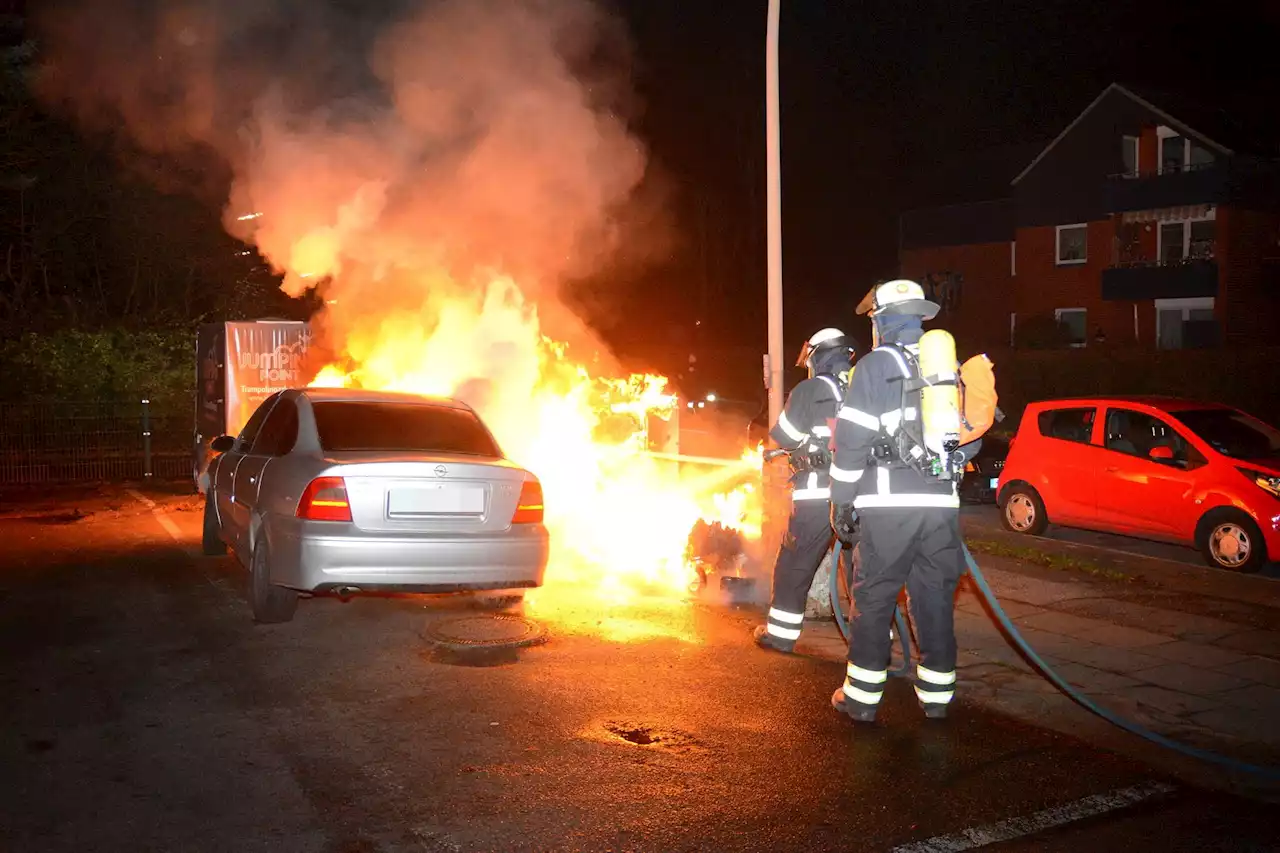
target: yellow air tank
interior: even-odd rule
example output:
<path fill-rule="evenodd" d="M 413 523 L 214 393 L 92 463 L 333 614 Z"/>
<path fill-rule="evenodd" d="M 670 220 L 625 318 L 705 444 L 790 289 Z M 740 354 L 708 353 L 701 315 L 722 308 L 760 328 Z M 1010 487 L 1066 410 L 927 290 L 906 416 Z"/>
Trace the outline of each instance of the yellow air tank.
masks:
<path fill-rule="evenodd" d="M 950 333 L 942 329 L 933 329 L 922 335 L 919 344 L 919 368 L 926 385 L 921 392 L 921 421 L 923 438 L 927 449 L 945 458 L 959 446 L 961 422 L 959 389 L 957 383 L 957 361 L 955 340 Z"/>

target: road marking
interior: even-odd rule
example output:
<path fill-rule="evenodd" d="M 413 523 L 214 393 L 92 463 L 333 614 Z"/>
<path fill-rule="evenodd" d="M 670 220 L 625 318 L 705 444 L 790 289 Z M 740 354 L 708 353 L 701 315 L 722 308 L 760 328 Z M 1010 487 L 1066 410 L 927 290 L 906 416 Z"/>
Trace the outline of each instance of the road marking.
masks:
<path fill-rule="evenodd" d="M 149 509 L 159 524 L 182 549 L 186 553 L 190 556 L 200 556 L 200 552 L 184 543 L 182 532 L 166 512 L 153 501 L 135 489 L 125 489 L 127 493 Z"/>
<path fill-rule="evenodd" d="M 1148 798 L 1175 790 L 1174 786 L 1163 783 L 1148 783 L 1092 796 L 1031 814 L 977 827 L 968 828 L 955 833 L 895 847 L 892 853 L 955 853 L 1040 833 L 1046 830 L 1130 806 Z"/>
<path fill-rule="evenodd" d="M 205 556 L 199 547 L 184 544 L 181 530 L 156 503 L 135 489 L 125 489 L 126 493 L 149 509 L 159 524 L 181 548 L 186 555 L 192 558 L 200 574 L 220 595 L 225 608 L 239 610 L 239 603 L 235 590 L 221 577 L 213 577 L 200 567 L 201 561 Z"/>

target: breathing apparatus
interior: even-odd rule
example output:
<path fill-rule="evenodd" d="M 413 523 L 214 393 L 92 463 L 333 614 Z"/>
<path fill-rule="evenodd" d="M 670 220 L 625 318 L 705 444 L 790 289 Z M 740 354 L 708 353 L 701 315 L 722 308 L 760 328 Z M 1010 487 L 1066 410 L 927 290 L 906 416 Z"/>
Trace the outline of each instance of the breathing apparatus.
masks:
<path fill-rule="evenodd" d="M 917 343 L 900 343 L 897 333 L 914 331 L 922 321 L 934 319 L 941 307 L 928 300 L 919 284 L 908 279 L 898 279 L 874 285 L 858 306 L 857 313 L 871 315 L 874 341 L 877 347 L 891 347 L 901 370 L 902 403 L 898 429 L 892 434 L 892 440 L 882 444 L 879 457 L 905 462 L 921 473 L 932 478 L 958 480 L 963 474 L 963 458 L 959 453 L 962 418 L 955 340 L 950 333 L 942 329 L 933 329 L 920 335 Z M 914 434 L 913 418 L 908 418 L 907 396 L 916 391 L 920 392 L 919 435 Z"/>

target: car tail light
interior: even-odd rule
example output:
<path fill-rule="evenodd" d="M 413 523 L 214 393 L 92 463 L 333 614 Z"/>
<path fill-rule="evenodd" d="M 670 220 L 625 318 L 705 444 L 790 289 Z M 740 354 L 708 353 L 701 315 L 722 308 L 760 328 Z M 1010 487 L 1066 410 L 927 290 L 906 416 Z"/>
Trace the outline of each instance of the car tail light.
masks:
<path fill-rule="evenodd" d="M 301 498 L 296 513 L 297 517 L 308 520 L 321 521 L 352 522 L 352 517 L 344 480 L 340 477 L 321 477 L 315 479 L 309 484 Z"/>
<path fill-rule="evenodd" d="M 532 479 L 524 482 L 522 486 L 517 505 L 512 521 L 513 524 L 532 523 L 541 523 L 544 518 L 544 505 L 542 488 L 539 481 Z"/>

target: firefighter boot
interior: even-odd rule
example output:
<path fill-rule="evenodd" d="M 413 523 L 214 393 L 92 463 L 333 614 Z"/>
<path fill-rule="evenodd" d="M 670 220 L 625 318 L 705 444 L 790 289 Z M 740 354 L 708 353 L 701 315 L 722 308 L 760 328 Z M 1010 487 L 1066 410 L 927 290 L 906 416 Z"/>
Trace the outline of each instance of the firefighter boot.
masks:
<path fill-rule="evenodd" d="M 948 713 L 948 706 L 944 704 L 930 703 L 920 703 L 921 706 L 927 719 L 934 720 L 946 720 Z"/>
<path fill-rule="evenodd" d="M 838 712 L 847 716 L 856 722 L 865 723 L 874 723 L 876 715 L 877 708 L 848 699 L 842 686 L 833 693 L 831 701 L 832 707 Z"/>
<path fill-rule="evenodd" d="M 794 641 L 783 640 L 770 634 L 766 625 L 758 625 L 753 632 L 753 640 L 758 647 L 766 650 L 784 654 L 792 654 L 794 649 Z"/>

